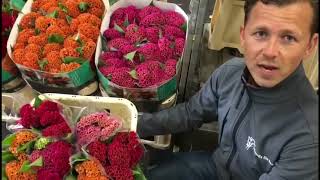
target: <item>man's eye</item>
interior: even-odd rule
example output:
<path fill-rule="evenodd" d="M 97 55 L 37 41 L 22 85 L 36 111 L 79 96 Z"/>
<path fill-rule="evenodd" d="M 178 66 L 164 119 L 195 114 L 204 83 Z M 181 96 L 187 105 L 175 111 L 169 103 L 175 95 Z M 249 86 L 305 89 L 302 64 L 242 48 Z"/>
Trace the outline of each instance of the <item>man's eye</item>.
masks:
<path fill-rule="evenodd" d="M 254 35 L 255 37 L 259 39 L 266 38 L 267 37 L 267 33 L 263 31 L 257 31 L 259 32 L 255 32 Z"/>
<path fill-rule="evenodd" d="M 284 41 L 289 42 L 295 42 L 296 40 L 296 38 L 290 35 L 286 35 L 283 37 Z"/>

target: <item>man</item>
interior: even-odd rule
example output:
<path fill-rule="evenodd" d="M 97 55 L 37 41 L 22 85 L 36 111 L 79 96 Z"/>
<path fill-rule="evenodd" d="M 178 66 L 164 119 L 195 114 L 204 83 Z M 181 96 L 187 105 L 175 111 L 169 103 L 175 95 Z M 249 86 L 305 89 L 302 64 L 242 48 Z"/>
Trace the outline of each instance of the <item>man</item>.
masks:
<path fill-rule="evenodd" d="M 144 114 L 138 122 L 138 132 L 141 137 L 186 131 L 199 127 L 204 123 L 218 119 L 219 125 L 219 147 L 212 153 L 178 153 L 165 160 L 149 172 L 148 179 L 196 179 L 225 180 L 229 179 L 242 180 L 310 180 L 318 178 L 318 97 L 307 79 L 301 62 L 309 55 L 317 44 L 318 39 L 317 26 L 317 12 L 311 1 L 307 0 L 246 0 L 245 5 L 245 22 L 240 31 L 241 44 L 244 50 L 244 60 L 239 58 L 230 60 L 215 71 L 200 91 L 187 102 L 170 109 L 152 114 Z"/>

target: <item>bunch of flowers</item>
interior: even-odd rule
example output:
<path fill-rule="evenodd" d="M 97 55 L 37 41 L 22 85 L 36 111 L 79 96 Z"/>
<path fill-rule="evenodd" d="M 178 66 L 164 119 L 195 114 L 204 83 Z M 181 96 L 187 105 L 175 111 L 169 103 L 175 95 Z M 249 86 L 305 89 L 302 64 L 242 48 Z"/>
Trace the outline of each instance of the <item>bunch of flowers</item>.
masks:
<path fill-rule="evenodd" d="M 55 102 L 48 100 L 43 101 L 43 103 L 38 97 L 32 107 L 30 104 L 26 104 L 20 108 L 20 115 L 21 119 L 17 122 L 19 123 L 25 128 L 35 128 L 40 130 L 43 136 L 48 137 L 63 137 L 71 133 L 71 130 L 64 115 L 62 114 L 62 110 L 60 106 Z"/>
<path fill-rule="evenodd" d="M 150 5 L 139 10 L 134 6 L 130 6 L 118 9 L 112 14 L 109 27 L 103 34 L 106 46 L 100 57 L 99 69 L 102 74 L 111 81 L 119 86 L 131 88 L 144 88 L 158 86 L 170 79 L 176 74 L 176 67 L 177 61 L 181 58 L 185 42 L 186 30 L 186 22 L 182 15 L 174 11 L 164 11 L 157 7 Z"/>
<path fill-rule="evenodd" d="M 24 15 L 18 25 L 19 33 L 14 46 L 12 55 L 14 62 L 32 69 L 39 70 L 51 73 L 61 73 L 73 71 L 79 67 L 84 62 L 90 59 L 94 53 L 101 23 L 101 19 L 105 9 L 104 5 L 102 0 L 37 0 L 32 3 L 32 8 L 31 12 Z"/>
<path fill-rule="evenodd" d="M 5 141 L 8 142 L 9 146 L 8 151 L 4 153 L 4 150 L 1 155 L 7 159 L 1 163 L 5 164 L 5 176 L 9 179 L 36 179 L 40 180 L 55 179 L 63 179 L 70 169 L 69 160 L 73 152 L 71 144 L 65 141 L 55 141 L 55 142 L 51 139 L 44 138 L 39 136 L 31 131 L 26 130 L 22 130 L 14 134 L 5 139 L 2 143 Z"/>
<path fill-rule="evenodd" d="M 135 172 L 140 170 L 139 163 L 143 157 L 144 150 L 140 143 L 139 144 L 138 138 L 135 132 L 119 132 L 113 137 L 111 142 L 102 141 L 98 140 L 92 142 L 87 146 L 87 150 L 90 155 L 98 159 L 105 169 L 108 176 L 109 176 L 116 180 L 123 179 L 130 180 L 135 178 L 134 173 L 138 175 L 143 176 L 143 172 Z"/>

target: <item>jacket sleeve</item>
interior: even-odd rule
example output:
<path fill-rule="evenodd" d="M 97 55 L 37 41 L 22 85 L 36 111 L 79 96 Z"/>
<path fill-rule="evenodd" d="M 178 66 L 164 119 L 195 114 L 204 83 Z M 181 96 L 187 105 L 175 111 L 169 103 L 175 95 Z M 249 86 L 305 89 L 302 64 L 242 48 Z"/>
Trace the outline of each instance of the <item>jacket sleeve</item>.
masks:
<path fill-rule="evenodd" d="M 137 126 L 137 132 L 140 137 L 144 137 L 156 135 L 160 135 L 181 132 L 198 128 L 205 122 L 210 122 L 217 119 L 217 112 L 218 96 L 217 91 L 218 87 L 218 75 L 219 67 L 208 80 L 200 91 L 192 97 L 190 99 L 188 102 L 182 103 L 174 107 L 154 113 L 143 113 L 141 117 L 139 118 Z"/>
<path fill-rule="evenodd" d="M 319 175 L 318 170 L 318 144 L 310 144 L 308 145 L 301 145 L 294 147 L 288 148 L 281 153 L 280 158 L 275 164 L 269 173 L 262 174 L 258 180 L 300 180 L 304 179 L 309 180 L 317 180 Z"/>

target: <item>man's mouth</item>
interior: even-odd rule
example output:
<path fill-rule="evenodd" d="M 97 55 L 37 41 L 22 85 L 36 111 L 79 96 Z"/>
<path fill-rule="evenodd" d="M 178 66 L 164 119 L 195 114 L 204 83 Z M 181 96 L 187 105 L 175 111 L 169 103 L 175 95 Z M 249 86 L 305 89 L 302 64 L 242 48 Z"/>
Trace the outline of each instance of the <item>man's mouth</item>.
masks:
<path fill-rule="evenodd" d="M 275 66 L 271 65 L 270 65 L 259 64 L 258 67 L 262 68 L 268 71 L 271 71 L 279 69 Z"/>

